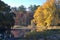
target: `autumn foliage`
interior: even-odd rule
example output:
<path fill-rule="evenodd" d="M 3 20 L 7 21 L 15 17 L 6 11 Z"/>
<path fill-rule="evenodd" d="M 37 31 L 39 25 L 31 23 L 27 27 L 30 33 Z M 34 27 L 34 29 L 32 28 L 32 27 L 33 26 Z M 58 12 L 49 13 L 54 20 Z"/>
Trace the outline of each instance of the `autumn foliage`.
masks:
<path fill-rule="evenodd" d="M 35 27 L 39 29 L 37 30 L 42 30 L 47 28 L 48 27 L 52 25 L 57 25 L 59 20 L 58 14 L 59 14 L 57 10 L 58 10 L 57 7 L 56 3 L 55 2 L 57 1 L 53 0 L 48 0 L 41 6 L 39 6 L 35 12 L 34 17 L 34 19 L 33 19 L 36 24 L 37 27 Z"/>

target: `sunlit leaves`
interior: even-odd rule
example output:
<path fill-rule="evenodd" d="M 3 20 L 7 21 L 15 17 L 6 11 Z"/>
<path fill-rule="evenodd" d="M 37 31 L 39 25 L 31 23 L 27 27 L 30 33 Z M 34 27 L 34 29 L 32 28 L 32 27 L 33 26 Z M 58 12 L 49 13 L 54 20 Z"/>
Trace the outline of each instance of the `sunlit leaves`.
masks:
<path fill-rule="evenodd" d="M 37 26 L 37 28 L 38 30 L 46 28 L 47 27 L 53 24 L 56 25 L 54 24 L 58 24 L 58 19 L 59 21 L 58 17 L 58 13 L 57 10 L 58 10 L 55 4 L 55 0 L 50 0 L 48 1 L 41 6 L 37 8 L 36 12 L 35 10 L 34 19 Z M 39 28 L 40 26 L 40 29 Z"/>

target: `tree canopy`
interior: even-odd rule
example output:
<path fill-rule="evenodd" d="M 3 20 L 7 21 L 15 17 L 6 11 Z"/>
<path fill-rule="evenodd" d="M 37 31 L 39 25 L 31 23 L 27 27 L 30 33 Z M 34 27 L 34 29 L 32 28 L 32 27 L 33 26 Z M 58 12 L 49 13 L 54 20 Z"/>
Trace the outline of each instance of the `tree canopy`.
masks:
<path fill-rule="evenodd" d="M 14 20 L 15 14 L 13 12 L 9 12 L 11 11 L 10 6 L 6 4 L 2 1 L 0 1 L 0 32 L 2 32 L 7 31 L 5 30 L 9 31 L 11 28 L 12 27 L 14 26 L 15 21 Z M 2 31 L 2 30 L 3 30 L 4 31 Z"/>
<path fill-rule="evenodd" d="M 34 19 L 33 19 L 36 24 L 36 25 L 39 31 L 40 30 L 45 29 L 47 27 L 53 25 L 57 25 L 59 21 L 59 19 L 58 15 L 60 12 L 59 12 L 57 7 L 58 7 L 55 2 L 57 1 L 53 0 L 47 0 L 49 1 L 45 1 L 47 2 L 45 3 L 41 6 L 38 7 L 34 14 Z"/>
<path fill-rule="evenodd" d="M 9 6 L 2 1 L 0 1 L 0 11 L 5 11 L 9 12 L 11 10 L 10 7 L 11 6 Z"/>
<path fill-rule="evenodd" d="M 29 12 L 30 10 L 33 14 L 35 11 L 40 5 L 36 6 L 38 5 L 29 5 L 31 6 L 27 8 L 29 8 Z"/>
<path fill-rule="evenodd" d="M 22 12 L 26 12 L 26 8 L 22 5 L 20 7 L 19 5 L 18 11 Z"/>

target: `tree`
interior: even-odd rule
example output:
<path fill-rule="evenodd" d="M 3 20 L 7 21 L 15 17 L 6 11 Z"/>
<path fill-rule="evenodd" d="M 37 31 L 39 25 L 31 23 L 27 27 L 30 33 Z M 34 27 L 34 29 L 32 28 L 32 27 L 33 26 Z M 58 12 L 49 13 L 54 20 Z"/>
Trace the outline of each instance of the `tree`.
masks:
<path fill-rule="evenodd" d="M 37 28 L 40 32 L 41 29 L 41 32 L 44 28 L 45 30 L 47 26 L 48 27 L 52 25 L 57 25 L 59 21 L 59 16 L 58 18 L 59 11 L 56 10 L 58 10 L 56 6 L 57 6 L 55 2 L 57 1 L 53 0 L 50 0 L 48 1 L 41 6 L 39 6 L 35 12 L 34 17 L 35 22 L 34 20 L 35 24 L 36 22 Z"/>
<path fill-rule="evenodd" d="M 22 5 L 20 7 L 19 5 L 18 11 L 22 12 L 26 12 L 26 8 Z"/>
<path fill-rule="evenodd" d="M 9 12 L 11 10 L 10 7 L 11 6 L 9 6 L 2 1 L 0 1 L 0 11 L 5 11 Z"/>
<path fill-rule="evenodd" d="M 3 2 L 1 0 L 0 3 L 1 4 L 0 7 L 0 33 L 4 34 L 7 30 L 7 32 L 9 35 L 11 31 L 11 27 L 13 27 L 15 22 L 14 18 L 15 16 L 15 14 L 14 13 L 10 13 L 10 9 L 11 11 L 10 7 L 11 6 L 9 6 Z"/>
<path fill-rule="evenodd" d="M 12 6 L 11 11 L 15 12 L 19 12 L 18 11 L 17 7 L 13 7 Z"/>
<path fill-rule="evenodd" d="M 34 13 L 35 11 L 40 5 L 36 6 L 37 5 L 30 5 L 30 7 L 28 7 L 31 12 Z"/>

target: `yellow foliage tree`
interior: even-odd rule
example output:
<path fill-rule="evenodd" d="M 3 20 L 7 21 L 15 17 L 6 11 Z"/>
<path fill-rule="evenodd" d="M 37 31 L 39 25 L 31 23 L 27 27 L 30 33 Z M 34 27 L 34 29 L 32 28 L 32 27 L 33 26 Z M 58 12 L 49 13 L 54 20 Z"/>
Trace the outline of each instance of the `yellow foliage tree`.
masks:
<path fill-rule="evenodd" d="M 55 4 L 55 0 L 50 0 L 48 1 L 41 6 L 39 7 L 38 8 L 35 12 L 34 17 L 35 22 L 37 27 L 36 27 L 39 31 L 42 30 L 40 31 L 44 30 L 49 26 L 56 23 L 57 25 L 56 21 L 57 23 L 58 17 L 58 13 L 56 11 L 57 9 Z"/>

